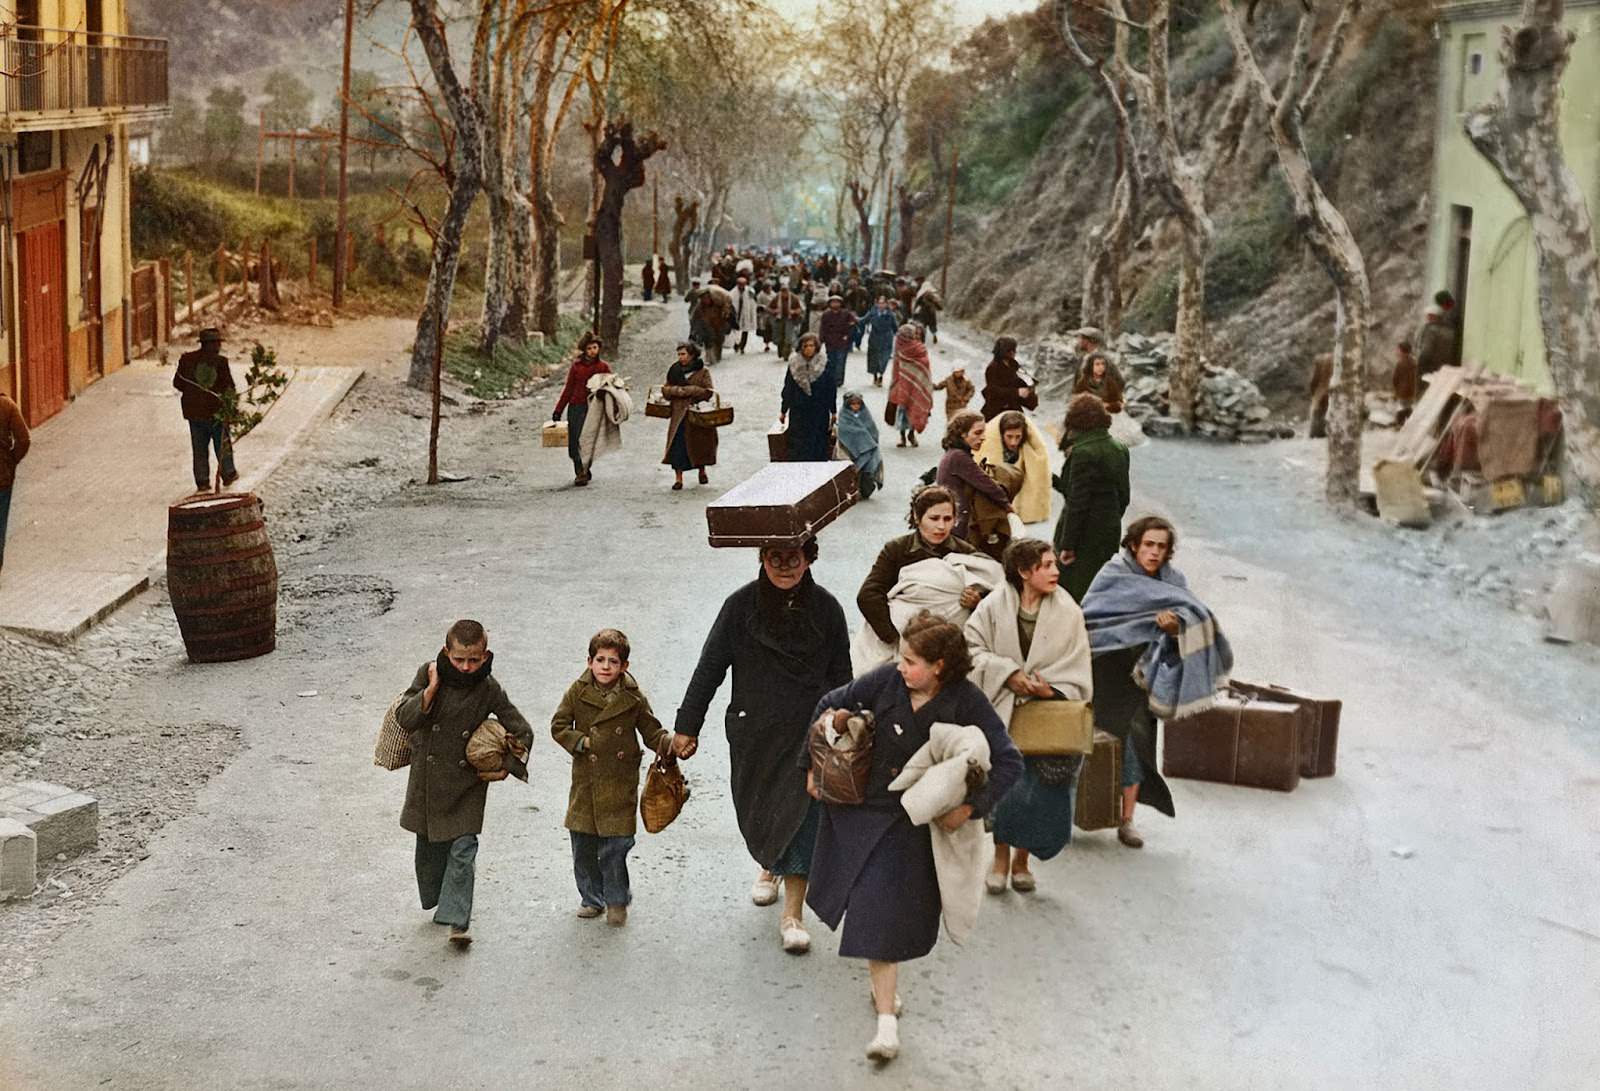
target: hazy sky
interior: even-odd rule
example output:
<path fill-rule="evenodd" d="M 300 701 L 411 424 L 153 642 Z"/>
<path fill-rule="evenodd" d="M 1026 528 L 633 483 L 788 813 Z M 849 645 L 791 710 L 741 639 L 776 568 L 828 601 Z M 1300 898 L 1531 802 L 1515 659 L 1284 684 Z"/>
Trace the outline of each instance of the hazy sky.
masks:
<path fill-rule="evenodd" d="M 1001 16 L 1034 9 L 1038 6 L 1039 0 L 951 0 L 957 22 L 973 27 L 989 15 Z M 789 18 L 800 19 L 828 6 L 828 0 L 768 0 L 771 6 Z"/>

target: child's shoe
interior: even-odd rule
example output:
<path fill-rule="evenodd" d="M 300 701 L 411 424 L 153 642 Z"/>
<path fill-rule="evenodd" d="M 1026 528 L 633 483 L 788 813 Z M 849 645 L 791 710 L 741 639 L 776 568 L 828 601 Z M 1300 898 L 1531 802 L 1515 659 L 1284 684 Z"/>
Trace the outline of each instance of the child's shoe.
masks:
<path fill-rule="evenodd" d="M 876 1035 L 867 1048 L 868 1059 L 882 1063 L 892 1061 L 897 1057 L 900 1048 L 898 1034 L 898 1020 L 896 1016 L 882 1014 L 878 1015 L 878 1027 Z"/>
<path fill-rule="evenodd" d="M 607 924 L 612 927 L 622 927 L 626 925 L 628 912 L 627 905 L 611 905 L 606 907 L 605 913 Z"/>
<path fill-rule="evenodd" d="M 579 919 L 593 919 L 598 917 L 603 913 L 600 907 L 588 905 L 584 905 L 579 908 L 576 915 Z"/>
<path fill-rule="evenodd" d="M 448 942 L 456 947 L 464 948 L 471 944 L 473 939 L 468 928 L 459 926 L 451 926 L 449 935 Z"/>

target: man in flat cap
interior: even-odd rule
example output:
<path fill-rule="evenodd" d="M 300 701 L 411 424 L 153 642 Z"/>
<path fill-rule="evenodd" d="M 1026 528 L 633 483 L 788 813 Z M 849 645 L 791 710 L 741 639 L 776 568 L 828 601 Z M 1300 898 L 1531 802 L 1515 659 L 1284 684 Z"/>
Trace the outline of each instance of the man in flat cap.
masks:
<path fill-rule="evenodd" d="M 183 415 L 189 426 L 193 458 L 193 472 L 197 490 L 204 491 L 211 487 L 210 450 L 216 449 L 223 485 L 231 485 L 239 476 L 234 465 L 232 447 L 226 424 L 220 417 L 223 406 L 222 394 L 236 390 L 227 359 L 221 353 L 222 336 L 218 328 L 208 327 L 199 333 L 199 349 L 185 353 L 179 360 L 172 384 L 180 392 Z"/>

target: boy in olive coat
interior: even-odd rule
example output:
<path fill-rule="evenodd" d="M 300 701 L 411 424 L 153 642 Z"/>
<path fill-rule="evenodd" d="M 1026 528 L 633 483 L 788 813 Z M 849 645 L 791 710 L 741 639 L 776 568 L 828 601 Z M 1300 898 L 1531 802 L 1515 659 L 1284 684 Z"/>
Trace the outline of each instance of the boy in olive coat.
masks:
<path fill-rule="evenodd" d="M 658 755 L 669 753 L 671 737 L 652 713 L 649 702 L 627 669 L 631 649 L 626 635 L 608 627 L 590 639 L 587 670 L 569 687 L 551 721 L 551 736 L 574 757 L 566 825 L 571 838 L 576 882 L 582 903 L 577 915 L 588 920 L 599 916 L 603 908 L 609 925 L 624 926 L 631 897 L 627 855 L 635 843 L 641 741 Z"/>
<path fill-rule="evenodd" d="M 527 765 L 514 753 L 505 754 L 503 770 L 481 773 L 465 759 L 469 737 L 492 714 L 527 753 L 533 738 L 531 726 L 512 704 L 498 681 L 491 676 L 493 661 L 484 628 L 477 621 L 461 620 L 452 625 L 437 659 L 420 667 L 396 712 L 396 720 L 408 733 L 412 754 L 406 798 L 401 817 L 401 827 L 416 834 L 415 869 L 423 909 L 436 909 L 434 923 L 450 926 L 449 942 L 461 947 L 471 943 L 470 925 L 478 835 L 482 827 L 489 781 L 504 780 L 509 773 L 527 781 Z"/>

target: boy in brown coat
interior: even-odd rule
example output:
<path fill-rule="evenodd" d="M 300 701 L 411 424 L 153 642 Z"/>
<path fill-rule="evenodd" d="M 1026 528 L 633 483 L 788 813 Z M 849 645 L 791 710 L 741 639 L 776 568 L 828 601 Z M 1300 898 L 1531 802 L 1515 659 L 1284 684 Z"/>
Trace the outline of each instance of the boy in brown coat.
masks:
<path fill-rule="evenodd" d="M 608 627 L 590 639 L 587 670 L 566 692 L 551 722 L 552 737 L 573 756 L 572 779 L 565 825 L 571 837 L 576 882 L 582 903 L 577 916 L 592 920 L 604 911 L 609 925 L 625 926 L 631 896 L 626 857 L 635 843 L 641 740 L 660 756 L 670 752 L 671 736 L 654 716 L 647 699 L 627 669 L 631 650 L 626 635 Z"/>
<path fill-rule="evenodd" d="M 957 367 L 944 379 L 934 385 L 933 390 L 942 390 L 946 391 L 945 408 L 947 422 L 967 407 L 976 392 L 975 385 L 965 376 L 963 368 Z"/>
<path fill-rule="evenodd" d="M 492 714 L 519 744 L 525 757 L 533 739 L 531 726 L 512 704 L 498 681 L 491 676 L 493 661 L 484 628 L 477 621 L 461 620 L 453 624 L 436 659 L 420 667 L 396 712 L 396 719 L 408 733 L 412 754 L 406 798 L 401 817 L 401 827 L 416 834 L 415 869 L 423 909 L 436 909 L 434 923 L 450 926 L 449 942 L 461 947 L 473 942 L 469 930 L 473 894 L 475 861 L 486 803 L 488 782 L 505 779 L 509 773 L 527 781 L 527 765 L 514 753 L 505 754 L 503 770 L 481 773 L 465 759 L 470 735 Z"/>

